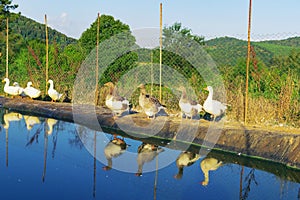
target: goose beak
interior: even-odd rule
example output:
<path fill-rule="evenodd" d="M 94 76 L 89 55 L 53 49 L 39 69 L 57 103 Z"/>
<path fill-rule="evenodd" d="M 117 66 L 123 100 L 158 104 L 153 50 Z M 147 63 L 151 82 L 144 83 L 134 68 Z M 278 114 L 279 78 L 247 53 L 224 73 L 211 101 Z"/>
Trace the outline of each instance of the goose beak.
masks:
<path fill-rule="evenodd" d="M 207 87 L 205 88 L 203 89 L 207 91 L 208 91 L 208 87 Z"/>

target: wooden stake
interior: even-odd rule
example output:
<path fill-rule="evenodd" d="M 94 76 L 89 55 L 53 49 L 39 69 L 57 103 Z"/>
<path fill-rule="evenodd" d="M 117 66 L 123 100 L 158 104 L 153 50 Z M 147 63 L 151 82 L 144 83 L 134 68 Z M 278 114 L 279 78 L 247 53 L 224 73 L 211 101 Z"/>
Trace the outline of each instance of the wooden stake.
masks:
<path fill-rule="evenodd" d="M 159 97 L 160 103 L 162 99 L 162 87 L 161 89 L 162 85 L 162 3 L 160 3 L 160 78 L 159 82 L 160 80 Z"/>
<path fill-rule="evenodd" d="M 49 41 L 48 43 L 48 34 L 47 21 L 47 17 L 45 14 L 45 24 L 46 40 L 46 70 L 45 75 L 46 83 L 45 88 L 46 94 L 44 95 L 47 95 L 48 91 L 47 93 L 48 79 L 48 59 L 49 61 L 48 48 L 49 48 L 48 45 Z"/>
<path fill-rule="evenodd" d="M 96 61 L 95 78 L 95 82 L 96 80 L 95 87 L 95 106 L 97 105 L 98 101 L 98 83 L 99 79 L 98 81 L 99 68 L 98 70 L 99 66 L 99 39 L 100 23 L 100 13 L 98 13 L 97 22 L 97 32 L 96 53 Z"/>
<path fill-rule="evenodd" d="M 249 9 L 248 26 L 248 48 L 247 55 L 246 72 L 246 78 L 245 95 L 245 99 L 244 116 L 244 122 L 246 125 L 247 121 L 248 103 L 248 92 L 249 72 L 250 58 L 251 42 L 251 18 L 252 4 L 252 0 L 249 0 Z"/>
<path fill-rule="evenodd" d="M 8 129 L 5 130 L 6 134 L 6 166 L 7 168 L 9 163 L 8 160 L 8 155 L 9 157 L 8 150 L 8 138 L 9 140 L 8 135 Z"/>
<path fill-rule="evenodd" d="M 9 43 L 8 39 L 9 35 L 8 37 L 9 31 L 9 26 L 8 28 L 9 24 L 8 22 L 9 20 L 7 16 L 6 21 L 6 78 L 8 78 L 8 57 L 9 59 L 8 54 L 9 50 L 8 41 Z"/>
<path fill-rule="evenodd" d="M 151 78 L 151 87 L 150 96 L 152 97 L 153 88 L 153 84 L 154 80 L 152 79 L 154 79 L 153 74 L 153 52 L 152 50 L 150 54 L 151 64 L 151 68 L 150 72 Z"/>
<path fill-rule="evenodd" d="M 94 163 L 93 178 L 93 195 L 94 199 L 96 196 L 96 186 L 97 170 L 96 172 L 97 168 L 97 159 L 96 161 L 97 157 L 97 135 L 95 130 L 94 133 L 94 161 L 93 165 Z"/>
<path fill-rule="evenodd" d="M 48 131 L 50 130 L 47 130 L 48 119 L 46 119 L 44 126 L 44 158 L 43 167 L 42 182 L 45 182 L 46 172 L 47 164 L 47 160 L 48 144 Z"/>

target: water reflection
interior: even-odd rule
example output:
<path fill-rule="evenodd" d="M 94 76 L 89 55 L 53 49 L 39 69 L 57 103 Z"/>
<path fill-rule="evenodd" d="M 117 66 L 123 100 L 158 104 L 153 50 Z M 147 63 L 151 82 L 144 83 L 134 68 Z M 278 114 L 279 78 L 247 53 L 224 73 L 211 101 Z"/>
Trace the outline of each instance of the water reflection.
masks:
<path fill-rule="evenodd" d="M 34 125 L 39 124 L 41 123 L 39 118 L 35 116 L 24 115 L 24 117 L 23 115 L 26 124 L 27 130 L 30 131 L 33 127 Z"/>
<path fill-rule="evenodd" d="M 183 172 L 184 168 L 192 165 L 198 160 L 200 159 L 200 155 L 192 152 L 185 151 L 181 153 L 180 154 L 176 160 L 176 165 L 178 169 L 178 173 L 174 176 L 174 178 L 179 179 L 181 179 L 183 175 Z"/>
<path fill-rule="evenodd" d="M 127 147 L 127 145 L 123 137 L 122 139 L 117 137 L 117 135 L 114 135 L 112 140 L 108 143 L 104 149 L 104 153 L 107 160 L 107 165 L 103 167 L 104 170 L 108 170 L 112 169 L 112 158 L 116 158 L 123 154 L 125 151 Z"/>
<path fill-rule="evenodd" d="M 204 186 L 207 186 L 209 182 L 209 173 L 210 171 L 214 171 L 218 169 L 221 165 L 222 167 L 222 161 L 218 161 L 217 159 L 213 158 L 206 158 L 202 160 L 200 164 L 201 169 L 204 175 L 204 181 L 203 181 L 200 183 Z"/>
<path fill-rule="evenodd" d="M 53 130 L 53 126 L 57 123 L 57 120 L 52 118 L 49 118 L 46 120 L 48 127 L 47 133 L 48 135 L 52 134 Z"/>
<path fill-rule="evenodd" d="M 145 143 L 143 142 L 138 148 L 137 153 L 138 151 L 137 161 L 138 165 L 138 169 L 136 174 L 134 175 L 139 176 L 141 176 L 143 172 L 143 167 L 145 163 L 148 163 L 152 161 L 160 153 L 164 151 L 164 149 L 158 146 L 153 144 Z"/>
<path fill-rule="evenodd" d="M 10 125 L 10 122 L 17 121 L 21 120 L 22 118 L 22 114 L 20 114 L 15 112 L 12 112 L 4 114 L 4 123 L 3 127 L 4 129 L 8 129 Z"/>
<path fill-rule="evenodd" d="M 134 140 L 123 135 L 109 134 L 92 130 L 85 127 L 75 128 L 74 124 L 64 122 L 53 119 L 48 119 L 21 114 L 13 112 L 8 113 L 4 112 L 1 117 L 4 130 L 6 134 L 0 134 L 0 153 L 6 151 L 6 164 L 0 163 L 0 175 L 1 199 L 44 199 L 45 195 L 49 199 L 59 198 L 74 199 L 117 199 L 122 192 L 122 198 L 141 199 L 152 199 L 156 197 L 160 199 L 196 199 L 200 196 L 204 198 L 217 199 L 222 192 L 222 199 L 296 199 L 299 195 L 300 172 L 296 170 L 289 170 L 273 163 L 258 161 L 253 162 L 247 158 L 243 158 L 236 155 L 215 152 L 211 152 L 205 157 L 199 156 L 197 147 L 192 147 L 187 151 L 183 151 L 178 147 L 171 149 L 165 147 L 163 142 L 151 139 L 143 139 L 143 141 Z M 133 172 L 141 178 L 135 178 L 131 173 L 116 170 L 115 165 L 130 165 L 137 170 Z M 160 169 L 161 161 L 172 155 L 175 160 L 169 165 Z M 92 152 L 88 152 L 83 146 L 88 145 L 92 147 Z M 155 164 L 152 171 L 147 168 L 150 164 Z M 135 155 L 132 160 L 128 159 L 128 154 Z M 97 160 L 100 156 L 104 156 L 104 162 Z M 8 168 L 8 156 L 10 156 L 10 164 Z M 39 192 L 32 193 L 32 188 Z M 12 187 L 16 192 L 11 194 Z M 114 192 L 117 187 L 119 192 Z M 103 143 L 106 137 L 107 142 Z"/>

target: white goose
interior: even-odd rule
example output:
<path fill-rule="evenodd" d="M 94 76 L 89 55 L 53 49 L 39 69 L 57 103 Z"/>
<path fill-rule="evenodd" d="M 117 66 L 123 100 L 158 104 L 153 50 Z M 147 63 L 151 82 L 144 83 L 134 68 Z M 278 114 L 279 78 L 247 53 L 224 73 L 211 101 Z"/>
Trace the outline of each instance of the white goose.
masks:
<path fill-rule="evenodd" d="M 27 84 L 27 86 L 24 90 L 25 95 L 29 96 L 31 99 L 36 98 L 37 98 L 41 95 L 41 91 L 40 90 L 33 87 L 32 88 L 32 83 L 30 80 Z"/>
<path fill-rule="evenodd" d="M 12 86 L 8 85 L 10 84 L 10 82 L 8 78 L 6 78 L 1 82 L 5 82 L 4 88 L 4 92 L 8 94 L 13 96 L 17 96 L 21 94 L 23 92 L 19 89 L 21 88 L 17 86 Z"/>
<path fill-rule="evenodd" d="M 24 95 L 25 97 L 24 88 L 20 87 L 20 86 L 18 82 L 14 82 L 13 85 L 15 87 L 19 88 L 19 95 L 23 97 Z"/>
<path fill-rule="evenodd" d="M 177 89 L 180 91 L 182 91 L 182 93 L 181 97 L 179 101 L 179 107 L 180 107 L 182 112 L 185 116 L 186 118 L 189 117 L 192 119 L 194 115 L 195 116 L 200 112 L 202 111 L 202 106 L 195 101 L 194 100 L 190 100 L 187 96 L 185 87 L 181 86 Z"/>
<path fill-rule="evenodd" d="M 208 96 L 203 105 L 204 110 L 208 113 L 212 115 L 213 115 L 213 119 L 216 120 L 216 116 L 217 117 L 224 113 L 227 108 L 228 107 L 224 104 L 216 100 L 213 100 L 213 90 L 212 86 L 208 86 L 208 87 L 204 89 L 210 92 L 209 93 Z"/>
<path fill-rule="evenodd" d="M 64 94 L 61 94 L 54 89 L 54 84 L 52 80 L 48 80 L 48 82 L 50 85 L 49 89 L 48 90 L 48 94 L 51 98 L 53 103 L 54 100 L 55 101 L 59 100 L 62 96 Z"/>

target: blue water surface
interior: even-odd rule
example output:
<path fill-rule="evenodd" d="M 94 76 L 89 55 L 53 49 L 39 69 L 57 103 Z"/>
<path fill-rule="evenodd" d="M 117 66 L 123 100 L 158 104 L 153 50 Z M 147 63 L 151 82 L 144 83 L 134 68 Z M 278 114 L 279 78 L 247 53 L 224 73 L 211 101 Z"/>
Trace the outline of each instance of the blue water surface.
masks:
<path fill-rule="evenodd" d="M 114 136 L 108 133 L 98 132 L 82 126 L 62 121 L 57 121 L 38 117 L 40 123 L 34 124 L 28 131 L 24 116 L 19 115 L 17 120 L 2 119 L 0 138 L 0 199 L 70 199 L 74 200 L 97 199 L 221 199 L 262 199 L 266 200 L 287 199 L 299 199 L 299 183 L 300 171 L 288 169 L 274 163 L 267 163 L 261 164 L 251 160 L 252 165 L 247 165 L 249 158 L 244 158 L 242 163 L 238 155 L 231 155 L 229 161 L 226 155 L 216 158 L 213 153 L 200 157 L 192 165 L 184 167 L 181 179 L 173 177 L 179 172 L 175 160 L 183 151 L 159 146 L 160 152 L 151 160 L 142 164 L 143 172 L 141 176 L 135 175 L 138 170 L 137 156 L 138 147 L 144 142 L 124 137 L 124 141 L 128 144 L 127 149 L 120 155 L 112 158 L 112 170 L 103 170 L 108 163 L 104 154 L 104 149 Z M 209 159 L 214 162 L 223 163 L 216 169 L 211 169 L 208 174 L 209 180 L 206 186 L 201 184 L 205 178 L 204 173 L 200 166 L 202 162 Z M 263 170 L 266 165 L 267 170 Z"/>

